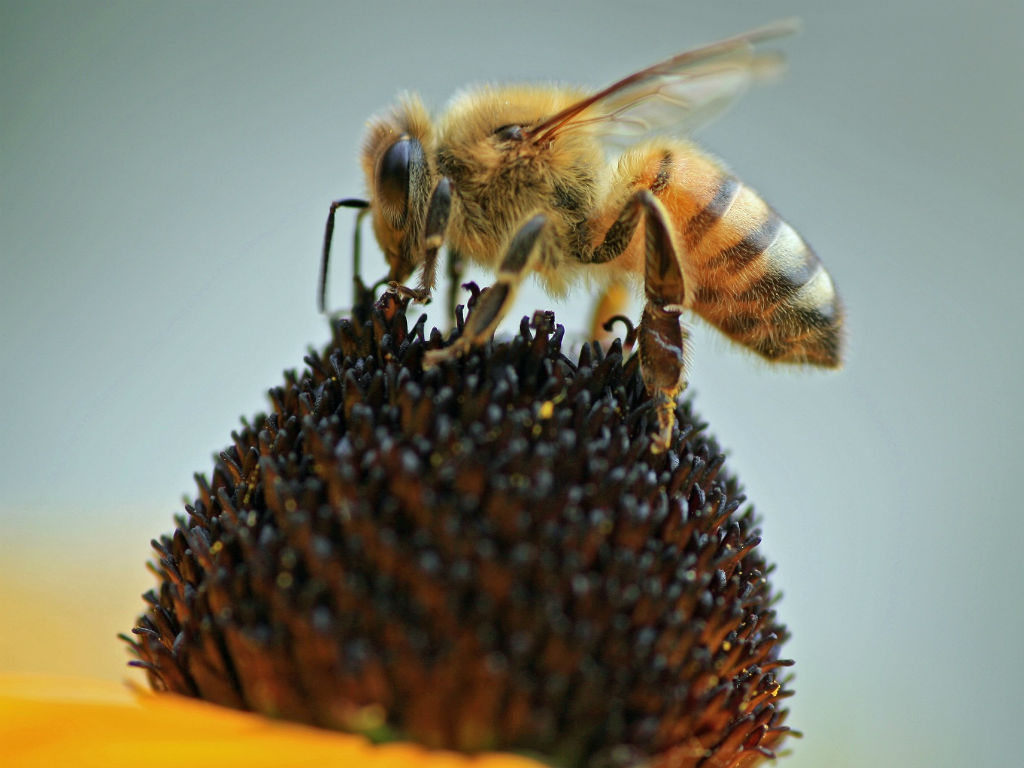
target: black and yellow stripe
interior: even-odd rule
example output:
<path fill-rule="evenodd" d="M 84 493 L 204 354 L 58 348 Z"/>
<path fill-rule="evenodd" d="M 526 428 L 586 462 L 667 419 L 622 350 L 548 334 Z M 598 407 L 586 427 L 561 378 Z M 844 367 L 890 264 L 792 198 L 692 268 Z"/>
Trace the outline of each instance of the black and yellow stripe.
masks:
<path fill-rule="evenodd" d="M 692 286 L 690 302 L 693 310 L 733 339 L 768 359 L 780 362 L 810 363 L 835 368 L 840 362 L 842 311 L 834 286 L 817 256 L 796 231 L 747 186 L 724 172 L 711 199 L 679 228 L 696 286 Z"/>

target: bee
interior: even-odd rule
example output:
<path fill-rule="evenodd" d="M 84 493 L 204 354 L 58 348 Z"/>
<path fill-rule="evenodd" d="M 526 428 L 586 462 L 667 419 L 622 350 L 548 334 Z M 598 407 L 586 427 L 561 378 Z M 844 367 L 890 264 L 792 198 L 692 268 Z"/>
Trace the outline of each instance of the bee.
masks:
<path fill-rule="evenodd" d="M 622 304 L 623 286 L 642 287 L 645 300 L 637 336 L 643 381 L 655 403 L 658 427 L 651 447 L 664 451 L 671 441 L 676 400 L 686 384 L 687 331 L 679 318 L 684 309 L 695 313 L 731 339 L 773 362 L 840 366 L 843 311 L 831 278 L 811 248 L 762 198 L 684 135 L 717 114 L 759 76 L 779 69 L 781 57 L 756 45 L 794 30 L 794 22 L 780 22 L 671 57 L 594 93 L 556 86 L 485 86 L 459 94 L 436 122 L 416 96 L 406 94 L 388 114 L 370 120 L 361 158 L 370 199 L 337 201 L 330 206 L 321 275 L 321 299 L 335 211 L 340 205 L 366 208 L 389 267 L 391 289 L 418 301 L 429 301 L 435 285 L 439 250 L 446 243 L 457 264 L 464 258 L 496 271 L 496 282 L 480 296 L 459 337 L 424 360 L 433 366 L 487 340 L 509 308 L 519 284 L 534 274 L 551 294 L 560 296 L 586 278 L 602 289 L 602 304 L 609 315 Z M 608 150 L 623 137 L 635 141 L 612 162 Z M 420 272 L 416 286 L 405 285 L 418 268 Z"/>

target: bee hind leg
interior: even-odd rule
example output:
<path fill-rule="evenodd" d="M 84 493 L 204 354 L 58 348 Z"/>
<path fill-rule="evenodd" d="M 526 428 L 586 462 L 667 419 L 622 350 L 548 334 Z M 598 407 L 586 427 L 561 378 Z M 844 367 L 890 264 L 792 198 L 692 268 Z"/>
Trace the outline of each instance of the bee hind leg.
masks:
<path fill-rule="evenodd" d="M 547 225 L 547 218 L 541 213 L 526 222 L 514 236 L 499 267 L 496 282 L 480 296 L 467 320 L 461 336 L 446 348 L 428 351 L 424 359 L 424 367 L 431 367 L 445 360 L 454 358 L 476 345 L 486 342 L 510 307 L 517 288 L 529 271 L 539 254 L 542 237 Z"/>
<path fill-rule="evenodd" d="M 651 451 L 657 453 L 667 450 L 671 442 L 675 418 L 676 399 L 685 387 L 685 354 L 687 334 L 680 321 L 685 284 L 678 255 L 664 208 L 648 190 L 638 192 L 645 211 L 645 304 L 639 329 L 639 350 L 642 376 L 646 387 L 655 402 L 658 430 L 653 440 Z"/>
<path fill-rule="evenodd" d="M 652 452 L 662 452 L 670 446 L 675 419 L 676 399 L 685 387 L 685 361 L 686 333 L 679 320 L 686 289 L 678 252 L 674 243 L 666 212 L 655 196 L 655 187 L 637 190 L 628 200 L 607 232 L 602 243 L 583 259 L 587 263 L 598 264 L 613 260 L 623 253 L 632 239 L 643 213 L 645 221 L 645 262 L 644 273 L 646 302 L 638 332 L 641 371 L 647 391 L 655 401 L 658 429 L 652 445 Z"/>

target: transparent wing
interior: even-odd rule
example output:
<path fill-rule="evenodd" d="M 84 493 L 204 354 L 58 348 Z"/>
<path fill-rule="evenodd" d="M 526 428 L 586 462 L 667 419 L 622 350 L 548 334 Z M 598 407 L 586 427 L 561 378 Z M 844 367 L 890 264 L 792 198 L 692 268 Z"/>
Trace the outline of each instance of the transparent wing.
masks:
<path fill-rule="evenodd" d="M 675 56 L 629 76 L 557 113 L 531 129 L 530 136 L 537 141 L 550 140 L 559 134 L 585 126 L 610 139 L 662 133 L 689 133 L 714 118 L 739 96 L 753 80 L 779 72 L 784 60 L 778 51 L 758 51 L 755 47 L 758 43 L 795 32 L 799 25 L 795 20 L 782 21 Z"/>

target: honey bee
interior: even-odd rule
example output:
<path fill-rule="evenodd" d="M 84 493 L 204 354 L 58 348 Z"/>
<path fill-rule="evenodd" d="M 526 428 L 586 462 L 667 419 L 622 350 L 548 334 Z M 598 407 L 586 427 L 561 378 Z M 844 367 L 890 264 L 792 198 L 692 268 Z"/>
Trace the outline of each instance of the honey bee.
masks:
<path fill-rule="evenodd" d="M 361 157 L 370 200 L 345 200 L 332 203 L 325 240 L 321 298 L 335 210 L 340 206 L 368 207 L 375 236 L 388 261 L 391 289 L 419 301 L 428 301 L 435 286 L 439 248 L 446 243 L 457 262 L 464 258 L 495 270 L 496 282 L 481 295 L 459 338 L 429 355 L 424 364 L 435 365 L 487 340 L 509 308 L 519 283 L 531 273 L 555 296 L 588 277 L 603 290 L 603 306 L 610 315 L 622 303 L 623 285 L 642 285 L 646 302 L 637 331 L 642 377 L 656 404 L 658 426 L 652 449 L 664 450 L 671 441 L 676 400 L 685 386 L 687 332 L 680 320 L 682 310 L 692 311 L 733 340 L 771 361 L 837 367 L 841 361 L 842 308 L 830 277 L 809 245 L 756 193 L 695 144 L 680 137 L 717 114 L 758 76 L 779 69 L 780 56 L 756 45 L 794 30 L 794 22 L 780 22 L 663 60 L 594 93 L 553 86 L 482 87 L 459 94 L 436 123 L 416 96 L 406 95 L 392 111 L 370 121 Z M 611 163 L 606 155 L 613 140 L 631 136 L 637 141 Z M 416 287 L 404 284 L 418 268 L 421 272 Z"/>

